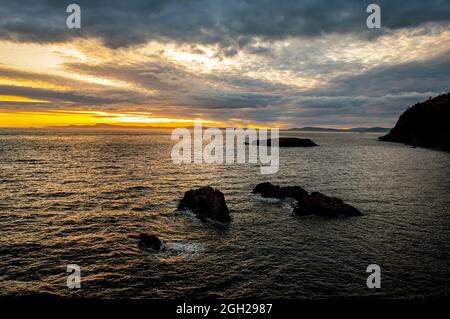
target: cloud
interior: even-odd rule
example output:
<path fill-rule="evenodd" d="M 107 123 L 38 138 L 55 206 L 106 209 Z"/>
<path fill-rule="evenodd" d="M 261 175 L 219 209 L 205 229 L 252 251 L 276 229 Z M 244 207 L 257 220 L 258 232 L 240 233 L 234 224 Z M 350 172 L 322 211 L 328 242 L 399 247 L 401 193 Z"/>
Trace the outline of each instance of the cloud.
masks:
<path fill-rule="evenodd" d="M 0 52 L 0 94 L 49 101 L 45 103 L 2 101 L 0 108 L 58 109 L 83 109 L 154 112 L 175 117 L 202 117 L 225 121 L 229 119 L 261 123 L 282 123 L 287 126 L 320 125 L 391 125 L 408 105 L 450 89 L 450 22 L 450 1 L 381 1 L 383 31 L 369 30 L 365 27 L 367 1 L 336 0 L 332 1 L 205 0 L 105 1 L 76 1 L 82 7 L 82 30 L 68 30 L 65 25 L 65 3 L 58 1 L 37 1 L 25 0 L 20 3 L 0 0 L 0 39 L 14 41 L 18 45 L 28 41 L 42 44 L 53 69 L 23 71 L 33 64 L 33 51 L 23 64 L 1 65 L 1 57 L 9 52 Z M 16 62 L 13 51 L 5 61 Z"/>
<path fill-rule="evenodd" d="M 97 95 L 96 96 L 84 94 L 74 91 L 59 91 L 48 89 L 35 88 L 23 87 L 0 85 L 0 94 L 4 95 L 23 96 L 35 99 L 39 99 L 56 103 L 61 102 L 77 104 L 85 106 L 88 105 L 95 105 L 100 106 L 106 104 L 132 103 L 137 101 L 135 99 L 131 99 L 123 96 L 124 91 L 114 90 L 116 91 L 111 90 L 103 92 L 103 96 Z"/>
<path fill-rule="evenodd" d="M 316 90 L 310 93 L 317 95 L 339 95 L 351 93 L 357 96 L 363 95 L 371 97 L 375 97 L 411 92 L 420 93 L 422 94 L 431 92 L 440 93 L 449 89 L 450 85 L 450 50 L 443 54 L 426 60 L 402 63 L 386 66 L 380 66 L 358 75 L 338 77 L 332 80 L 326 87 Z"/>
<path fill-rule="evenodd" d="M 82 10 L 82 27 L 79 31 L 66 29 L 65 20 L 67 16 L 64 2 L 27 0 L 16 2 L 1 0 L 0 5 L 2 18 L 0 22 L 0 38 L 11 40 L 42 42 L 64 41 L 77 37 L 94 37 L 102 39 L 106 45 L 113 48 L 148 42 L 156 39 L 187 43 L 216 44 L 223 48 L 222 53 L 227 56 L 236 54 L 239 49 L 253 43 L 256 36 L 267 40 L 284 39 L 291 37 L 319 37 L 324 34 L 337 33 L 353 33 L 373 36 L 374 32 L 369 32 L 364 24 L 367 18 L 366 7 L 372 1 L 324 0 L 309 1 L 287 0 L 231 0 L 227 1 L 217 0 L 131 0 L 127 1 L 115 0 L 77 0 Z M 448 22 L 450 18 L 450 2 L 440 0 L 412 0 L 407 2 L 396 0 L 380 0 L 376 2 L 382 7 L 382 20 L 384 31 L 402 28 L 413 28 L 425 23 L 439 22 Z M 257 46 L 250 46 L 249 50 L 261 53 L 267 50 Z"/>
<path fill-rule="evenodd" d="M 428 60 L 411 62 L 388 66 L 381 66 L 353 76 L 336 77 L 323 87 L 311 90 L 300 96 L 293 98 L 295 104 L 287 108 L 286 114 L 312 125 L 328 123 L 339 124 L 348 124 L 357 122 L 364 123 L 387 123 L 392 125 L 403 111 L 409 106 L 417 102 L 442 93 L 450 89 L 450 56 L 450 52 Z"/>
<path fill-rule="evenodd" d="M 204 93 L 200 95 L 196 95 L 188 97 L 187 101 L 198 107 L 224 109 L 229 110 L 227 109 L 256 108 L 261 108 L 273 105 L 282 105 L 285 98 L 281 96 L 273 94 L 256 93 L 248 92 L 240 93 L 222 92 L 218 92 Z"/>

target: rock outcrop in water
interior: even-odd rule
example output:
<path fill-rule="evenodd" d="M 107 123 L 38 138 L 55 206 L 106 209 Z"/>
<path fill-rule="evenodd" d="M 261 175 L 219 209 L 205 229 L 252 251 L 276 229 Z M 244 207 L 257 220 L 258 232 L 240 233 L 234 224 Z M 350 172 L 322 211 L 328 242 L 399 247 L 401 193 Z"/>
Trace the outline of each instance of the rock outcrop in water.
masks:
<path fill-rule="evenodd" d="M 278 139 L 279 148 L 280 147 L 310 147 L 319 146 L 310 139 L 306 138 L 304 139 L 292 137 L 282 137 Z M 266 143 L 267 146 L 271 146 L 272 139 L 268 139 L 267 138 Z M 259 145 L 260 141 L 259 139 L 256 143 Z"/>
<path fill-rule="evenodd" d="M 378 139 L 385 141 L 403 143 L 408 145 L 442 149 L 450 151 L 450 92 L 436 97 L 415 105 L 409 108 L 401 115 L 394 128 L 386 135 Z"/>
<path fill-rule="evenodd" d="M 294 213 L 300 216 L 311 215 L 315 215 L 329 217 L 336 217 L 340 215 L 349 216 L 358 216 L 362 215 L 360 211 L 354 207 L 345 203 L 339 198 L 329 197 L 318 192 L 314 192 L 309 195 L 303 198 L 297 202 L 297 205 L 294 209 Z"/>
<path fill-rule="evenodd" d="M 162 245 L 162 243 L 160 239 L 155 235 L 150 235 L 142 233 L 139 236 L 139 245 L 140 247 L 154 250 L 158 251 L 161 249 Z"/>
<path fill-rule="evenodd" d="M 345 203 L 340 198 L 329 197 L 318 192 L 314 192 L 310 194 L 305 190 L 299 186 L 295 186 L 281 187 L 277 185 L 274 185 L 268 182 L 258 184 L 253 190 L 253 193 L 259 194 L 263 197 L 277 198 L 281 199 L 288 198 L 294 198 L 297 202 L 293 212 L 298 215 L 302 216 L 309 215 L 316 215 L 330 217 L 336 217 L 340 215 L 349 216 L 359 216 L 363 214 L 360 211 L 354 207 Z"/>
<path fill-rule="evenodd" d="M 304 189 L 299 186 L 293 186 L 281 187 L 277 185 L 274 185 L 269 182 L 265 182 L 257 185 L 253 190 L 253 194 L 259 194 L 263 197 L 268 198 L 276 198 L 281 199 L 288 198 L 292 198 L 296 200 L 299 200 L 308 195 L 308 194 Z"/>
<path fill-rule="evenodd" d="M 225 201 L 224 194 L 218 190 L 208 186 L 193 190 L 190 190 L 185 193 L 183 198 L 180 202 L 178 208 L 181 209 L 191 209 L 203 222 L 207 218 L 224 223 L 229 223 L 231 219 L 227 205 Z"/>

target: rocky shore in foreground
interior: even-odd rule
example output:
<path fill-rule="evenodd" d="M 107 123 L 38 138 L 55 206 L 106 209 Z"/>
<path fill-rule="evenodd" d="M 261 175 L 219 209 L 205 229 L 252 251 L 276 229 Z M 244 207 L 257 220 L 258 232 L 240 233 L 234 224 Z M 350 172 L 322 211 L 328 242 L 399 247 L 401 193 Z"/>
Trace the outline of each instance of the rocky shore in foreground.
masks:
<path fill-rule="evenodd" d="M 282 186 L 274 185 L 269 182 L 265 182 L 257 185 L 252 192 L 266 198 L 274 198 L 281 199 L 290 198 L 295 200 L 296 204 L 293 211 L 295 214 L 303 216 L 308 215 L 315 215 L 328 217 L 347 216 L 358 216 L 363 215 L 359 210 L 340 199 L 335 197 L 330 197 L 318 192 L 309 193 L 300 186 Z M 179 202 L 178 209 L 181 210 L 189 209 L 202 221 L 210 220 L 222 223 L 230 223 L 231 219 L 228 207 L 225 200 L 224 194 L 218 190 L 208 186 L 187 191 Z"/>
<path fill-rule="evenodd" d="M 356 208 L 345 203 L 341 199 L 327 196 L 318 192 L 313 192 L 310 194 L 300 186 L 282 186 L 274 185 L 269 182 L 265 182 L 257 185 L 252 192 L 266 198 L 274 198 L 281 199 L 290 198 L 296 201 L 293 211 L 293 213 L 299 216 L 315 215 L 329 218 L 341 216 L 359 216 L 363 214 Z M 224 194 L 220 191 L 209 186 L 193 189 L 186 191 L 178 206 L 178 210 L 190 210 L 204 223 L 207 219 L 213 221 L 225 224 L 229 224 L 232 220 L 230 216 L 228 207 L 225 200 Z M 141 233 L 138 237 L 139 241 L 139 247 L 144 250 L 157 252 L 163 249 L 164 245 L 157 235 Z"/>

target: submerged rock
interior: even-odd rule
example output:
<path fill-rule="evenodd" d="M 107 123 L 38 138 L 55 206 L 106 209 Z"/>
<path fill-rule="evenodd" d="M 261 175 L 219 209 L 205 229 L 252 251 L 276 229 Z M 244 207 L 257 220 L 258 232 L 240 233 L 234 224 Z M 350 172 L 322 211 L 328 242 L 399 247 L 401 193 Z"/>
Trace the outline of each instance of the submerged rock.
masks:
<path fill-rule="evenodd" d="M 155 235 L 150 235 L 142 233 L 139 236 L 139 246 L 143 248 L 152 249 L 158 251 L 161 249 L 162 245 L 162 243 L 160 239 Z"/>
<path fill-rule="evenodd" d="M 350 205 L 344 203 L 341 199 L 327 196 L 318 192 L 314 192 L 309 195 L 303 198 L 297 202 L 297 206 L 294 210 L 294 213 L 301 216 L 310 215 L 316 215 L 330 217 L 336 217 L 340 215 L 349 216 L 358 216 L 362 215 L 360 211 L 354 207 Z"/>
<path fill-rule="evenodd" d="M 224 194 L 218 190 L 208 186 L 193 190 L 190 190 L 185 193 L 183 198 L 180 202 L 178 208 L 181 209 L 191 209 L 203 222 L 207 218 L 224 223 L 229 223 L 231 219 L 227 205 L 225 201 Z"/>
<path fill-rule="evenodd" d="M 320 146 L 311 140 L 312 139 L 306 138 L 304 139 L 292 137 L 282 137 L 278 139 L 278 146 L 281 147 L 309 147 Z M 272 140 L 273 139 L 269 139 L 265 140 L 267 146 L 271 146 Z M 258 146 L 261 141 L 259 140 L 255 142 L 257 143 Z"/>
<path fill-rule="evenodd" d="M 253 190 L 253 193 L 257 194 L 261 194 L 262 197 L 269 198 L 276 198 L 281 199 L 288 198 L 292 198 L 296 200 L 299 200 L 308 195 L 307 191 L 302 188 L 303 187 L 297 186 L 293 186 L 281 187 L 277 185 L 274 185 L 269 182 L 259 183 Z"/>

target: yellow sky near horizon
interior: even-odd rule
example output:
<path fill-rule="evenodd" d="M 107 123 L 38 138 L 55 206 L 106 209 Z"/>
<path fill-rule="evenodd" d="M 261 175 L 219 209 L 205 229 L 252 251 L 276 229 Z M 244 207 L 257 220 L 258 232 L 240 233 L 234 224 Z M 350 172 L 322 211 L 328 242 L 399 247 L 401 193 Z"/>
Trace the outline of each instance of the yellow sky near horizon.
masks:
<path fill-rule="evenodd" d="M 0 127 L 40 128 L 51 126 L 76 126 L 102 124 L 108 124 L 120 126 L 162 127 L 171 127 L 188 126 L 193 125 L 195 121 L 200 121 L 204 124 L 211 124 L 220 125 L 224 123 L 199 118 L 193 119 L 170 118 L 155 116 L 150 114 L 133 112 L 127 113 L 122 113 L 98 111 L 55 110 L 43 111 L 30 112 L 26 111 L 16 112 L 0 112 Z"/>
<path fill-rule="evenodd" d="M 58 127 L 75 126 L 93 126 L 99 124 L 107 124 L 117 126 L 126 126 L 168 128 L 192 126 L 199 122 L 205 126 L 228 127 L 257 128 L 269 128 L 269 126 L 260 125 L 256 125 L 240 119 L 233 119 L 229 122 L 214 121 L 200 118 L 188 119 L 161 117 L 143 112 L 134 112 L 122 113 L 99 111 L 91 111 L 87 110 L 83 111 L 71 110 L 52 110 L 48 111 L 43 111 L 29 112 L 25 111 L 17 112 L 0 112 L 0 127 L 33 128 Z M 277 123 L 270 126 L 279 128 L 281 124 Z"/>

